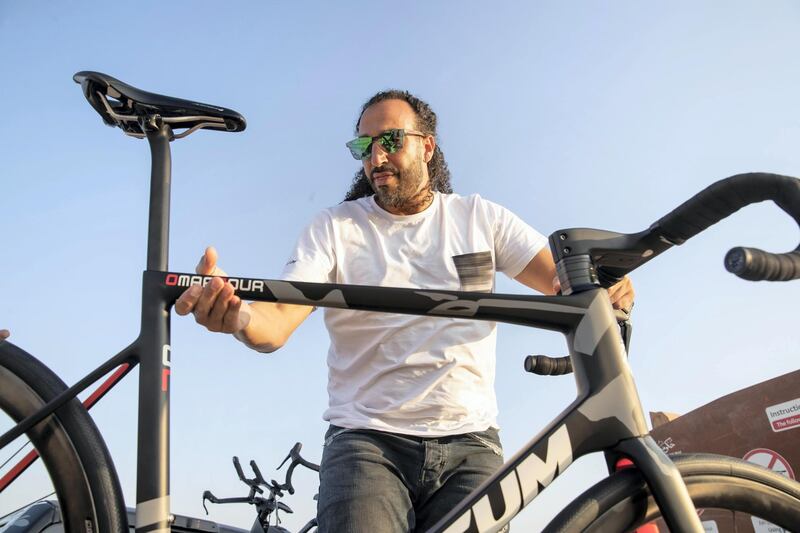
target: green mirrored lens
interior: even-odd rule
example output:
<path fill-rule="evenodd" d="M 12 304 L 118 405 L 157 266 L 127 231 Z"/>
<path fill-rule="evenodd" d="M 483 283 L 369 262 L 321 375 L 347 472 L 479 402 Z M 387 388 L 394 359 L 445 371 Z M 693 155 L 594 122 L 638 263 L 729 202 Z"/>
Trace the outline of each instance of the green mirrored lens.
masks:
<path fill-rule="evenodd" d="M 389 131 L 382 133 L 377 140 L 386 151 L 391 154 L 396 153 L 402 146 L 402 135 L 398 134 L 403 130 L 389 130 Z"/>
<path fill-rule="evenodd" d="M 351 153 L 355 159 L 362 159 L 369 157 L 371 145 L 373 141 L 371 137 L 365 137 L 359 137 L 347 143 L 346 146 L 350 149 Z"/>

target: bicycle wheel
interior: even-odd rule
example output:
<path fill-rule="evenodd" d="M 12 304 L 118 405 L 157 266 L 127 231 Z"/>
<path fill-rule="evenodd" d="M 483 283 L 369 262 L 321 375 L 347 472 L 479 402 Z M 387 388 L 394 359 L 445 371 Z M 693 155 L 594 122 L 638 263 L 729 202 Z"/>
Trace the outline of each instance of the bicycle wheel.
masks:
<path fill-rule="evenodd" d="M 109 453 L 93 421 L 79 401 L 74 398 L 29 431 L 27 436 L 39 454 L 48 472 L 59 501 L 65 532 L 118 533 L 127 532 L 127 519 L 120 485 Z M 18 421 L 31 414 L 67 387 L 51 370 L 25 351 L 6 341 L 0 343 L 0 407 L 11 419 Z"/>
<path fill-rule="evenodd" d="M 683 477 L 696 508 L 706 510 L 717 509 L 747 514 L 764 520 L 787 531 L 800 531 L 800 484 L 757 465 L 729 457 L 709 454 L 683 454 L 672 457 Z M 660 518 L 660 512 L 641 475 L 636 469 L 627 469 L 616 473 L 590 488 L 557 515 L 544 531 L 549 532 L 583 531 L 594 532 L 615 532 L 630 531 Z M 751 518 L 747 517 L 737 522 L 736 531 L 754 531 Z M 708 524 L 711 530 L 724 530 L 716 525 Z M 705 511 L 700 517 L 704 521 Z M 769 531 L 781 531 L 776 528 Z"/>

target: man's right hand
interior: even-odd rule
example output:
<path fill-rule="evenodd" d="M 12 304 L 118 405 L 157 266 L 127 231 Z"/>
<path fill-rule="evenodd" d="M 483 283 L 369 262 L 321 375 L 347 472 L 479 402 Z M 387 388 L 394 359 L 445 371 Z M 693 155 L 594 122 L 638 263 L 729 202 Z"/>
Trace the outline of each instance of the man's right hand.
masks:
<path fill-rule="evenodd" d="M 234 295 L 234 288 L 228 281 L 220 278 L 213 278 L 203 287 L 196 285 L 189 287 L 175 303 L 175 310 L 180 315 L 194 314 L 196 322 L 204 326 L 211 332 L 237 333 L 246 327 L 250 321 L 251 316 L 247 305 L 242 303 L 241 299 Z M 207 247 L 196 268 L 196 273 L 205 276 L 227 276 L 225 272 L 217 266 L 218 255 L 214 247 Z"/>

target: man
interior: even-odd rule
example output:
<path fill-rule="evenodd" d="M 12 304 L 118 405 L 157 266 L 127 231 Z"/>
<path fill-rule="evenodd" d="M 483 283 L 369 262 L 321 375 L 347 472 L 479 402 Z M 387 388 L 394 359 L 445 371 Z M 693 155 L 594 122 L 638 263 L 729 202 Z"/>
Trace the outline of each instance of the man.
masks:
<path fill-rule="evenodd" d="M 502 453 L 497 430 L 494 388 L 495 324 L 490 322 L 326 309 L 325 320 L 331 336 L 329 355 L 329 408 L 323 417 L 330 422 L 321 464 L 318 514 L 319 532 L 425 531 L 502 465 Z M 504 208 L 475 196 L 450 195 L 449 171 L 436 141 L 436 116 L 427 104 L 404 91 L 379 92 L 364 105 L 356 127 L 359 137 L 346 144 L 362 165 L 344 202 L 319 214 L 301 235 L 282 276 L 286 280 L 482 291 L 492 291 L 497 270 L 544 294 L 555 294 L 555 267 L 545 238 Z M 264 353 L 279 349 L 311 311 L 312 307 L 258 302 L 243 305 L 230 284 L 216 278 L 205 286 L 188 288 L 176 304 L 178 314 L 194 313 L 196 320 L 210 330 L 231 333 L 247 345 Z M 634 298 L 631 285 L 627 278 L 608 291 L 614 307 L 629 308 Z M 202 275 L 222 275 L 214 248 L 207 248 L 196 270 Z"/>

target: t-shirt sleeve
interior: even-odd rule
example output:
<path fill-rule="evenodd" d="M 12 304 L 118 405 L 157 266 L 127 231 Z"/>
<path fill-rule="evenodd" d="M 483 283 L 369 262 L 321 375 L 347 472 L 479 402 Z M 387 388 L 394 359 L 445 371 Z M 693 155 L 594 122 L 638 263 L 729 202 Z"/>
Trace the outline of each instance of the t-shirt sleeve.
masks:
<path fill-rule="evenodd" d="M 297 281 L 321 283 L 333 283 L 336 263 L 333 242 L 332 223 L 330 215 L 326 210 L 317 215 L 301 233 L 282 271 L 281 279 L 288 281 Z"/>
<path fill-rule="evenodd" d="M 502 206 L 487 201 L 488 207 L 493 214 L 496 270 L 505 274 L 512 279 L 522 272 L 527 265 L 547 244 L 546 237 L 526 223 L 516 215 Z"/>

